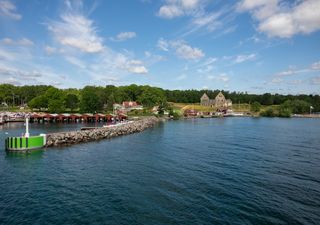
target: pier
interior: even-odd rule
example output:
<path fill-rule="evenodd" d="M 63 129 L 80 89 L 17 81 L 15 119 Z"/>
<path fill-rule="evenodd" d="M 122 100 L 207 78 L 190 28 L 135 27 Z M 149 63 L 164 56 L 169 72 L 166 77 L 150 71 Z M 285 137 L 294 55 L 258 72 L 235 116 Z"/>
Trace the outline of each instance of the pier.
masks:
<path fill-rule="evenodd" d="M 80 131 L 63 132 L 47 134 L 46 137 L 46 143 L 45 147 L 62 146 L 75 144 L 93 141 L 104 139 L 108 139 L 114 137 L 140 132 L 148 128 L 152 127 L 161 120 L 156 117 L 147 117 L 136 121 L 132 121 L 121 124 L 117 126 L 112 126 L 100 127 L 95 129 L 79 130 Z"/>
<path fill-rule="evenodd" d="M 122 121 L 127 119 L 127 115 L 123 114 L 119 114 L 115 115 L 113 114 L 109 114 L 95 113 L 97 114 L 86 113 L 82 114 L 76 113 L 71 114 L 67 113 L 58 114 L 42 113 L 21 113 L 17 114 L 9 113 L 8 114 L 4 114 L 0 116 L 0 124 L 2 124 L 8 122 L 24 122 L 26 117 L 28 117 L 31 123 L 38 122 L 50 122 L 63 123 L 90 122 L 105 122 Z"/>

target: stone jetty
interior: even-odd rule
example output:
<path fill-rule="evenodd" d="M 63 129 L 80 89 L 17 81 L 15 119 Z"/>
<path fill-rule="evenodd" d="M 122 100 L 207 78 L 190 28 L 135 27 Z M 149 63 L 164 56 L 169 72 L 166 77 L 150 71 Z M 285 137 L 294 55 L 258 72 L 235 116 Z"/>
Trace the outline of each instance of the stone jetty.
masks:
<path fill-rule="evenodd" d="M 161 120 L 155 117 L 147 117 L 142 119 L 128 123 L 117 126 L 105 127 L 100 127 L 95 129 L 89 130 L 65 132 L 47 134 L 46 141 L 46 147 L 61 146 L 87 142 L 110 138 L 130 134 L 140 132 L 144 130 L 153 126 Z"/>

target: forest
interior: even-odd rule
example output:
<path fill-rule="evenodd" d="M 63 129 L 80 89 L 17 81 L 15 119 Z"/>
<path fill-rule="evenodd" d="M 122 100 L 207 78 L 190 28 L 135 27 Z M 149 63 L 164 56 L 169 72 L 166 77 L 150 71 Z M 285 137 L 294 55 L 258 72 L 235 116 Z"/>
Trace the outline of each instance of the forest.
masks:
<path fill-rule="evenodd" d="M 214 98 L 220 90 L 166 90 L 161 88 L 144 85 L 137 85 L 133 84 L 126 86 L 121 86 L 117 87 L 112 85 L 108 85 L 104 87 L 98 86 L 86 86 L 81 89 L 60 89 L 52 86 L 44 85 L 34 85 L 16 86 L 9 84 L 0 84 L 0 104 L 4 105 L 13 106 L 27 105 L 31 108 L 41 109 L 45 109 L 49 112 L 61 113 L 69 109 L 69 111 L 90 112 L 99 112 L 111 110 L 114 103 L 121 103 L 124 101 L 136 101 L 147 107 L 151 107 L 157 105 L 166 105 L 167 102 L 186 103 L 199 103 L 201 97 L 205 92 L 210 98 Z M 315 113 L 320 111 L 320 95 L 286 95 L 266 93 L 262 94 L 251 94 L 244 92 L 231 92 L 221 90 L 226 98 L 231 99 L 234 104 L 242 103 L 266 105 L 268 106 L 275 105 L 281 105 L 288 108 L 292 107 L 294 112 L 305 113 L 309 111 L 311 105 Z M 300 110 L 294 110 L 298 107 Z"/>

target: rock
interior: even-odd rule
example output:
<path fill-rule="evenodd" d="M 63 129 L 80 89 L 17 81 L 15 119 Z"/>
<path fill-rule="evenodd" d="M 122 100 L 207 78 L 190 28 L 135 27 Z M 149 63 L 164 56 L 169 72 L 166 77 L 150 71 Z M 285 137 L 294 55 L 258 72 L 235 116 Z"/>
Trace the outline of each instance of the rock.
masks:
<path fill-rule="evenodd" d="M 87 142 L 97 140 L 109 138 L 133 133 L 140 132 L 144 130 L 153 126 L 161 120 L 155 117 L 148 117 L 128 124 L 124 124 L 120 126 L 114 127 L 103 127 L 91 130 L 79 131 L 64 132 L 58 133 L 47 134 L 47 140 L 46 147 L 66 145 L 74 144 L 83 142 Z"/>

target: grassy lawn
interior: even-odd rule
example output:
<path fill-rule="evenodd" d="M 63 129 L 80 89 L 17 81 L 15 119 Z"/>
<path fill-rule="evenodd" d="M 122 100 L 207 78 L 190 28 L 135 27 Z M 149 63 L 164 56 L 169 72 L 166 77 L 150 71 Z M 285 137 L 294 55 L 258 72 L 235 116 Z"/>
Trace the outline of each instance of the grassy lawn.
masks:
<path fill-rule="evenodd" d="M 216 109 L 211 107 L 203 106 L 200 105 L 200 103 L 176 103 L 170 102 L 172 103 L 169 103 L 175 111 L 176 110 L 181 110 L 183 111 L 188 109 L 192 109 L 200 111 L 207 111 L 207 112 L 211 111 L 215 111 Z"/>
<path fill-rule="evenodd" d="M 171 105 L 174 110 L 185 111 L 183 110 L 190 109 L 194 109 L 200 111 L 208 111 L 206 112 L 216 111 L 216 109 L 211 107 L 201 106 L 200 103 L 176 103 L 170 102 L 169 104 Z M 232 110 L 235 112 L 250 112 L 250 104 L 245 103 L 243 104 L 233 104 L 232 106 Z M 268 108 L 270 107 L 277 111 L 279 106 L 277 105 L 268 106 L 262 105 L 260 111 L 264 111 Z"/>

